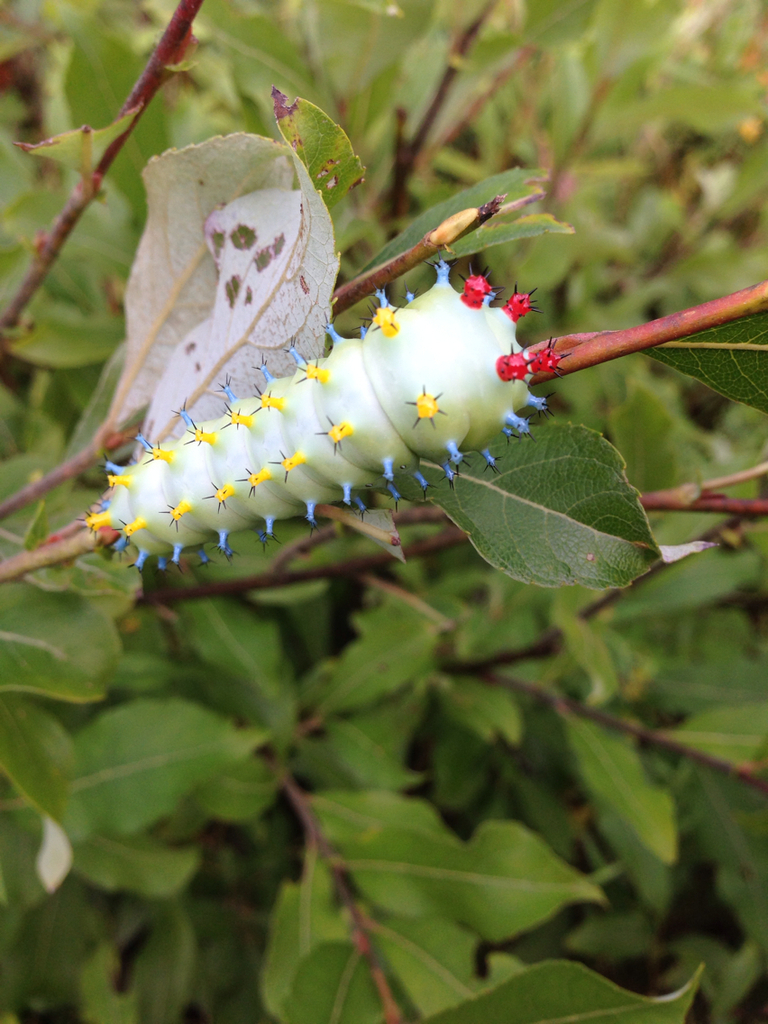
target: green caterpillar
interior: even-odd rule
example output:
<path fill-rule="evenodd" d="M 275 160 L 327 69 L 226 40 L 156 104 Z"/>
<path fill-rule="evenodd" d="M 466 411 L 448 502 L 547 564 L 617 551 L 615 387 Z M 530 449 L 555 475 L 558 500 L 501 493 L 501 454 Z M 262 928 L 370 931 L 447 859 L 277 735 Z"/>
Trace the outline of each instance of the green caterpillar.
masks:
<path fill-rule="evenodd" d="M 195 424 L 185 409 L 179 411 L 189 434 L 165 449 L 138 435 L 148 459 L 126 467 L 106 463 L 112 498 L 85 519 L 92 530 L 108 527 L 121 532 L 114 546 L 120 551 L 132 544 L 139 550 L 135 565 L 141 570 L 150 554 L 157 555 L 160 568 L 179 561 L 183 549 L 196 546 L 204 563 L 209 560 L 202 546 L 211 541 L 229 558 L 229 534 L 254 527 L 264 542 L 273 535 L 274 522 L 302 514 L 313 527 L 317 504 L 343 502 L 366 512 L 360 493 L 370 487 L 385 489 L 398 501 L 397 476 L 410 473 L 426 492 L 428 484 L 419 467 L 422 458 L 441 465 L 450 484 L 465 453 L 477 451 L 496 469 L 488 444 L 500 430 L 512 437 L 530 434 L 529 421 L 515 411 L 527 406 L 546 412 L 546 399 L 531 395 L 525 383 L 535 371 L 556 370 L 560 357 L 550 347 L 531 356 L 516 342 L 516 321 L 532 309 L 530 294 L 515 292 L 503 306 L 491 307 L 495 292 L 483 275 L 470 275 L 459 294 L 449 282 L 450 266 L 440 259 L 435 286 L 400 309 L 391 306 L 383 291 L 376 292 L 379 305 L 360 339 L 344 339 L 329 325 L 334 347 L 329 357 L 309 363 L 291 346 L 298 368 L 292 377 L 275 378 L 263 367 L 263 387 L 254 398 L 238 398 L 225 383 L 226 413 L 217 420 Z"/>

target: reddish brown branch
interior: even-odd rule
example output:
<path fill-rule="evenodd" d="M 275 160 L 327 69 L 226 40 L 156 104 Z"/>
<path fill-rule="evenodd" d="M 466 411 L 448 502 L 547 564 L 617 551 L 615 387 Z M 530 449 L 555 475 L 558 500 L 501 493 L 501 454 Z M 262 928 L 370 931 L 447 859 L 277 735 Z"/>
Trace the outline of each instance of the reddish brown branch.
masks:
<path fill-rule="evenodd" d="M 344 864 L 325 836 L 312 808 L 309 795 L 301 789 L 290 774 L 281 775 L 281 787 L 302 825 L 308 845 L 313 845 L 327 863 L 332 874 L 337 896 L 348 912 L 354 945 L 367 962 L 371 976 L 381 1001 L 385 1024 L 402 1024 L 402 1016 L 393 996 L 384 971 L 372 942 L 367 919 L 357 902 Z M 272 759 L 268 759 L 273 770 L 278 770 Z"/>
<path fill-rule="evenodd" d="M 558 368 L 561 374 L 570 374 L 582 369 L 671 341 L 686 338 L 710 328 L 719 326 L 768 309 L 768 280 L 751 287 L 628 329 L 561 336 L 555 340 L 555 350 L 564 357 Z M 532 385 L 552 379 L 552 373 L 539 373 L 532 378 Z M 532 352 L 545 345 L 531 346 Z"/>
<path fill-rule="evenodd" d="M 704 495 L 692 501 L 688 501 L 670 492 L 661 491 L 645 493 L 641 497 L 641 502 L 646 511 L 700 511 L 736 515 L 743 518 L 750 518 L 768 516 L 768 499 L 755 498 L 751 499 L 732 498 L 718 494 Z"/>
<path fill-rule="evenodd" d="M 459 72 L 462 59 L 467 54 L 495 5 L 495 0 L 492 0 L 474 21 L 455 41 L 451 48 L 445 70 L 431 103 L 410 141 L 405 141 L 403 134 L 402 116 L 398 110 L 398 143 L 395 154 L 392 194 L 392 217 L 402 217 L 408 210 L 408 181 L 413 171 L 416 160 L 445 102 L 454 80 Z"/>
<path fill-rule="evenodd" d="M 0 318 L 0 353 L 5 332 L 17 325 L 24 309 L 47 275 L 63 246 L 85 210 L 98 193 L 104 176 L 127 140 L 145 109 L 168 75 L 167 67 L 180 62 L 192 37 L 191 32 L 192 23 L 204 0 L 180 0 L 171 20 L 146 66 L 123 105 L 116 119 L 137 108 L 137 113 L 124 133 L 112 142 L 105 152 L 89 180 L 81 180 L 74 188 L 61 212 L 46 235 L 44 243 L 36 253 L 24 279 Z"/>
<path fill-rule="evenodd" d="M 605 728 L 632 736 L 643 744 L 656 747 L 700 764 L 715 771 L 736 779 L 768 796 L 768 781 L 756 776 L 746 767 L 736 766 L 725 760 L 703 752 L 679 742 L 665 734 L 618 717 L 519 679 L 499 675 L 492 672 L 485 672 L 482 677 L 489 684 L 524 694 L 541 704 L 547 705 L 563 717 L 573 714 L 591 720 Z"/>

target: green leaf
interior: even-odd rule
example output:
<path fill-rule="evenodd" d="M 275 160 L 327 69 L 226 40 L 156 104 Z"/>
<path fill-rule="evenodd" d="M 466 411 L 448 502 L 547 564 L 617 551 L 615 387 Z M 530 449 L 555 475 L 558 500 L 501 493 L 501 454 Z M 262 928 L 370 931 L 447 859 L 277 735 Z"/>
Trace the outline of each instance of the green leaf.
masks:
<path fill-rule="evenodd" d="M 472 679 L 453 677 L 442 699 L 444 709 L 459 724 L 473 731 L 486 742 L 492 742 L 498 735 L 514 746 L 519 744 L 522 734 L 522 719 L 516 700 L 509 691 Z"/>
<path fill-rule="evenodd" d="M 757 760 L 764 754 L 768 737 L 768 703 L 751 704 L 736 706 L 719 706 L 692 716 L 681 727 L 669 732 L 678 742 L 737 764 Z"/>
<path fill-rule="evenodd" d="M 571 952 L 582 957 L 602 957 L 612 962 L 629 958 L 639 958 L 647 955 L 653 941 L 653 931 L 646 916 L 639 910 L 632 911 L 590 915 L 568 934 L 564 945 Z"/>
<path fill-rule="evenodd" d="M 87 313 L 63 303 L 48 303 L 35 320 L 33 327 L 10 347 L 14 355 L 28 363 L 49 368 L 76 368 L 102 363 L 112 355 L 124 336 L 124 326 L 122 318 L 104 313 Z"/>
<path fill-rule="evenodd" d="M 519 973 L 493 990 L 455 1008 L 425 1019 L 424 1024 L 518 1024 L 562 1024 L 587 1020 L 592 1024 L 612 1024 L 619 1019 L 624 1024 L 684 1024 L 698 985 L 698 974 L 680 992 L 657 999 L 649 999 L 624 990 L 580 964 L 566 961 L 546 961 Z"/>
<path fill-rule="evenodd" d="M 232 764 L 220 773 L 202 784 L 195 792 L 195 799 L 209 815 L 220 820 L 236 822 L 253 820 L 265 812 L 274 802 L 277 792 L 277 784 L 275 774 L 261 758 L 255 757 L 248 760 Z"/>
<path fill-rule="evenodd" d="M 438 499 L 433 499 L 468 534 L 477 551 L 491 564 L 523 582 L 549 586 L 578 583 L 590 588 L 624 586 L 646 571 L 659 553 L 635 491 L 625 480 L 622 460 L 614 448 L 598 434 L 582 426 L 549 426 L 537 432 L 536 443 L 493 444 L 490 451 L 501 457 L 500 473 L 490 478 L 477 461 L 461 473 L 452 491 L 441 486 Z M 426 462 L 425 476 L 436 486 L 444 477 L 442 471 Z"/>
<path fill-rule="evenodd" d="M 610 413 L 609 422 L 612 439 L 627 463 L 626 473 L 629 481 L 641 491 L 663 489 L 673 486 L 677 481 L 676 451 L 671 436 L 674 420 L 663 401 L 652 391 L 632 381 L 627 399 Z"/>
<path fill-rule="evenodd" d="M 673 342 L 646 351 L 649 356 L 699 380 L 730 399 L 752 406 L 763 412 L 768 412 L 768 341 L 768 313 L 758 313 L 693 335 L 680 341 Z"/>
<path fill-rule="evenodd" d="M 473 997 L 477 987 L 473 970 L 477 939 L 469 932 L 445 918 L 431 917 L 414 920 L 402 919 L 388 919 L 386 924 L 377 923 L 374 929 L 376 943 L 383 953 L 411 1000 L 422 1014 L 434 1013 Z"/>
<path fill-rule="evenodd" d="M 33 155 L 46 157 L 78 171 L 85 177 L 89 177 L 112 142 L 126 132 L 142 108 L 136 107 L 105 128 L 95 130 L 88 125 L 54 136 L 35 144 L 16 142 L 16 146 Z"/>
<path fill-rule="evenodd" d="M 451 244 L 450 248 L 457 258 L 481 252 L 490 247 L 547 233 L 574 234 L 574 229 L 572 225 L 556 219 L 552 214 L 546 213 L 531 214 L 519 217 L 512 213 L 501 212 L 479 228 Z"/>
<path fill-rule="evenodd" d="M 114 980 L 120 969 L 120 960 L 117 950 L 107 942 L 100 944 L 82 970 L 81 981 L 83 1000 L 83 1018 L 94 1024 L 138 1024 L 138 1010 L 135 991 L 119 992 L 115 989 Z"/>
<path fill-rule="evenodd" d="M 129 834 L 170 813 L 182 796 L 232 762 L 244 759 L 264 737 L 264 733 L 253 729 L 236 729 L 226 720 L 199 706 L 177 698 L 163 700 L 139 699 L 101 713 L 75 736 L 76 767 L 68 815 L 68 832 L 76 841 L 94 832 Z"/>
<path fill-rule="evenodd" d="M 550 918 L 563 906 L 579 900 L 602 901 L 602 891 L 560 859 L 540 838 L 520 824 L 509 821 L 484 821 L 467 844 L 444 828 L 419 828 L 408 823 L 411 800 L 394 798 L 381 807 L 379 795 L 342 793 L 317 796 L 313 802 L 332 843 L 338 847 L 357 884 L 369 899 L 394 913 L 410 916 L 451 914 L 454 920 L 474 928 L 491 941 L 501 940 Z M 399 811 L 399 820 L 396 824 L 386 820 Z"/>
<path fill-rule="evenodd" d="M 378 1024 L 381 1018 L 381 1004 L 367 963 L 360 952 L 349 942 L 336 942 L 320 945 L 304 958 L 299 965 L 292 991 L 285 1004 L 284 1019 L 288 1024 Z"/>
<path fill-rule="evenodd" d="M 76 702 L 100 700 L 104 695 L 106 682 L 119 654 L 120 640 L 114 624 L 88 600 L 76 594 L 45 591 L 31 584 L 11 583 L 0 589 L 0 691 L 20 690 Z"/>
<path fill-rule="evenodd" d="M 46 511 L 45 501 L 41 500 L 38 505 L 27 529 L 24 536 L 24 548 L 29 551 L 34 550 L 42 544 L 50 533 Z"/>
<path fill-rule="evenodd" d="M 323 714 L 349 710 L 369 704 L 395 691 L 408 682 L 415 682 L 433 667 L 433 652 L 438 636 L 434 626 L 414 610 L 392 601 L 387 601 L 378 608 L 355 616 L 354 623 L 361 637 L 347 646 L 323 683 L 315 709 Z"/>
<path fill-rule="evenodd" d="M 195 931 L 187 913 L 179 903 L 167 901 L 160 904 L 149 938 L 138 953 L 133 970 L 133 980 L 139 1004 L 139 1019 L 142 1024 L 167 1024 L 180 1018 L 183 1007 L 191 1001 L 196 955 Z"/>
<path fill-rule="evenodd" d="M 201 850 L 194 847 L 173 849 L 147 836 L 123 837 L 117 838 L 101 835 L 95 835 L 74 846 L 74 870 L 93 884 L 110 892 L 127 890 L 149 898 L 165 898 L 175 895 L 186 886 L 199 865 Z"/>
<path fill-rule="evenodd" d="M 327 207 L 331 208 L 353 188 L 364 180 L 365 169 L 354 152 L 348 137 L 341 127 L 319 108 L 305 99 L 298 98 L 289 106 L 286 96 L 273 85 L 272 94 L 277 125 L 283 137 L 306 167 L 313 184 L 322 197 Z"/>
<path fill-rule="evenodd" d="M 641 842 L 666 864 L 674 862 L 677 855 L 677 833 L 672 798 L 667 791 L 650 783 L 646 776 L 640 759 L 627 740 L 609 734 L 598 725 L 570 715 L 567 720 L 567 730 L 570 743 L 577 758 L 580 772 L 590 792 L 598 803 L 612 807 L 634 830 Z"/>
<path fill-rule="evenodd" d="M 262 974 L 262 994 L 266 1008 L 276 1017 L 282 1018 L 284 1002 L 291 993 L 300 959 L 306 956 L 320 943 L 346 939 L 348 928 L 334 902 L 332 878 L 326 864 L 319 860 L 316 847 L 309 847 L 305 853 L 304 867 L 300 884 L 288 881 L 283 883 L 270 917 L 269 936 Z"/>
<path fill-rule="evenodd" d="M 0 693 L 0 766 L 21 794 L 41 813 L 59 822 L 63 815 L 68 795 L 68 771 L 71 766 L 71 748 L 68 735 L 58 721 L 32 702 L 16 694 Z"/>
<path fill-rule="evenodd" d="M 587 703 L 596 704 L 603 703 L 618 691 L 619 680 L 610 650 L 603 637 L 604 627 L 599 623 L 589 622 L 579 615 L 578 611 L 584 604 L 583 591 L 561 591 L 554 597 L 552 621 L 562 631 L 567 651 L 589 678 L 591 685 Z"/>
<path fill-rule="evenodd" d="M 417 244 L 427 232 L 436 228 L 446 219 L 456 213 L 472 207 L 479 207 L 500 194 L 505 194 L 507 203 L 541 190 L 538 184 L 546 179 L 546 173 L 540 170 L 516 168 L 492 176 L 433 206 L 411 221 L 408 227 L 391 241 L 362 269 L 361 273 L 386 262 Z"/>

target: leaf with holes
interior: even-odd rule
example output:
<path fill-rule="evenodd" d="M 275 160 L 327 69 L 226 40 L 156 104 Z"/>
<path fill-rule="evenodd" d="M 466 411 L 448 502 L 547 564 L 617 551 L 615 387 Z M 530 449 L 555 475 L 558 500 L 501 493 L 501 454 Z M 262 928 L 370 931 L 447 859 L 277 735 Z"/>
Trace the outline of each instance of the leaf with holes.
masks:
<path fill-rule="evenodd" d="M 365 170 L 352 148 L 350 141 L 343 129 L 318 107 L 305 99 L 297 98 L 292 104 L 288 104 L 286 96 L 273 86 L 272 96 L 278 128 L 286 141 L 305 165 L 311 180 L 328 208 L 332 207 L 353 188 L 362 182 Z"/>

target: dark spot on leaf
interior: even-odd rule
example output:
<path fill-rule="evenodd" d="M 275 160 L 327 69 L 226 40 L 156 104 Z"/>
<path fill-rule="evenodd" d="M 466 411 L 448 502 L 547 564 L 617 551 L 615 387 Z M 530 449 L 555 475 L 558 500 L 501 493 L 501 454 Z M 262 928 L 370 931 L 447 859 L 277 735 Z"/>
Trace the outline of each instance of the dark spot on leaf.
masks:
<path fill-rule="evenodd" d="M 300 138 L 296 136 L 291 142 L 292 147 L 294 151 L 297 151 L 300 140 Z"/>
<path fill-rule="evenodd" d="M 246 291 L 245 301 L 245 305 L 248 305 L 252 303 L 253 296 L 251 287 L 249 286 Z"/>
<path fill-rule="evenodd" d="M 205 183 L 203 179 L 199 179 L 198 182 L 199 186 L 202 187 L 206 184 Z"/>
<path fill-rule="evenodd" d="M 595 554 L 591 553 L 587 553 L 586 557 L 587 561 L 591 562 L 595 562 L 596 558 Z"/>
<path fill-rule="evenodd" d="M 195 365 L 195 371 L 199 373 L 201 370 L 201 364 L 198 362 L 196 362 Z"/>
<path fill-rule="evenodd" d="M 196 348 L 196 342 L 189 342 L 185 347 L 185 354 L 190 355 Z"/>
<path fill-rule="evenodd" d="M 300 275 L 300 284 L 302 289 L 305 294 L 309 294 L 310 290 L 303 275 Z"/>
<path fill-rule="evenodd" d="M 339 160 L 330 159 L 325 162 L 317 173 L 315 178 L 320 179 L 325 177 L 329 174 L 331 169 L 339 164 Z"/>
<path fill-rule="evenodd" d="M 275 238 L 272 246 L 273 254 L 276 258 L 280 254 L 284 246 L 285 242 L 284 234 L 281 234 Z"/>
<path fill-rule="evenodd" d="M 279 234 L 271 245 L 259 250 L 254 257 L 254 262 L 256 266 L 257 272 L 263 271 L 271 262 L 275 258 L 279 255 L 283 248 L 285 243 L 284 234 Z"/>
<path fill-rule="evenodd" d="M 295 113 L 298 107 L 299 102 L 298 98 L 290 106 L 287 102 L 287 96 L 273 85 L 271 94 L 273 102 L 275 116 L 278 121 Z"/>
<path fill-rule="evenodd" d="M 230 237 L 232 242 L 236 249 L 241 250 L 250 249 L 254 244 L 256 240 L 256 232 L 250 227 L 244 224 L 239 224 L 231 233 Z"/>
<path fill-rule="evenodd" d="M 338 183 L 338 177 L 339 176 L 335 175 L 329 179 L 325 186 L 327 190 L 335 187 Z"/>
<path fill-rule="evenodd" d="M 241 281 L 239 276 L 234 275 L 230 280 L 226 282 L 225 291 L 230 307 L 233 308 L 240 289 L 240 285 Z"/>
<path fill-rule="evenodd" d="M 364 174 L 357 179 L 349 186 L 350 190 L 353 189 L 359 185 L 364 182 L 365 179 Z"/>
<path fill-rule="evenodd" d="M 225 234 L 222 232 L 213 232 L 212 239 L 214 247 L 214 251 L 216 258 L 218 258 L 225 242 Z"/>

